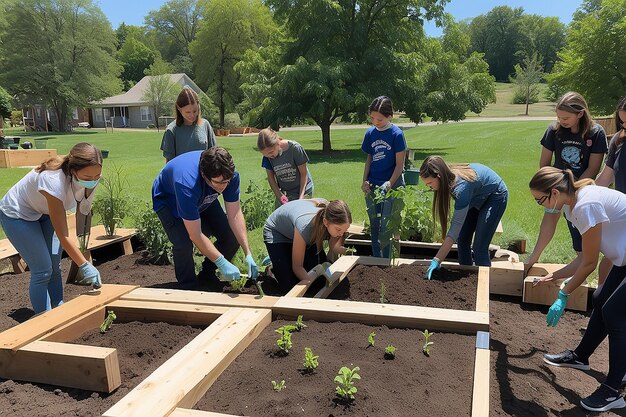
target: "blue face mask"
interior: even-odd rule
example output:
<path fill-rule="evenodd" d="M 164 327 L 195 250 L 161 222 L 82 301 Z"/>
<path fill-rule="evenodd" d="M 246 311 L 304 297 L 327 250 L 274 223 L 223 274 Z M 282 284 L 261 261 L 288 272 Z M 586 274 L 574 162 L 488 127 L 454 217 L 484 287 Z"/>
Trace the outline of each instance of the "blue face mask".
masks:
<path fill-rule="evenodd" d="M 561 211 L 557 209 L 556 208 L 557 202 L 555 197 L 555 203 L 554 207 L 550 209 L 551 208 L 544 208 L 544 212 L 553 214 L 558 213 Z"/>
<path fill-rule="evenodd" d="M 81 180 L 75 177 L 73 179 L 74 183 L 87 189 L 91 189 L 95 188 L 99 181 L 99 179 L 95 180 Z"/>

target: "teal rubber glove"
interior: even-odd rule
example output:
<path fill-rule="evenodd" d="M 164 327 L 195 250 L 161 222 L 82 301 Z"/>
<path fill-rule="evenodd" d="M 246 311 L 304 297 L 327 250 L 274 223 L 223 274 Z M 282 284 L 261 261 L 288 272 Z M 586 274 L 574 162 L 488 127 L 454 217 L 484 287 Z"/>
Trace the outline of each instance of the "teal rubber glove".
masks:
<path fill-rule="evenodd" d="M 272 264 L 271 260 L 269 255 L 262 260 L 261 266 L 268 266 Z"/>
<path fill-rule="evenodd" d="M 95 289 L 101 288 L 102 284 L 100 274 L 98 270 L 89 262 L 84 262 L 79 268 L 77 275 L 76 284 L 79 285 L 89 286 L 90 285 Z"/>
<path fill-rule="evenodd" d="M 240 279 L 240 272 L 238 268 L 227 260 L 225 259 L 223 255 L 219 255 L 221 256 L 214 262 L 219 269 L 222 275 L 224 280 L 231 281 L 235 280 Z"/>
<path fill-rule="evenodd" d="M 568 294 L 563 293 L 563 291 L 559 289 L 558 297 L 550 308 L 547 314 L 546 321 L 548 326 L 552 327 L 556 326 L 563 313 L 567 303 Z"/>
<path fill-rule="evenodd" d="M 248 277 L 253 280 L 256 281 L 258 277 L 259 273 L 258 268 L 252 256 L 247 254 L 246 259 L 248 266 Z"/>
<path fill-rule="evenodd" d="M 434 258 L 433 258 L 427 271 L 427 278 L 429 281 L 432 277 L 432 272 L 440 268 L 440 262 L 438 259 Z"/>

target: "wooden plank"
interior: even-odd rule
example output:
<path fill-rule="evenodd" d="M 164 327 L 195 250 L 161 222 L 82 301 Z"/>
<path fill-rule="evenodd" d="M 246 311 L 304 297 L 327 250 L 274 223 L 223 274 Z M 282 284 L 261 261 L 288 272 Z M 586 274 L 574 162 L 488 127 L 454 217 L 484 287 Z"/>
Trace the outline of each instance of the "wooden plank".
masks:
<path fill-rule="evenodd" d="M 93 293 L 83 294 L 56 308 L 34 317 L 27 321 L 0 333 L 0 349 L 9 349 L 16 350 L 33 341 L 39 339 L 69 323 L 81 316 L 99 308 L 117 299 L 123 295 L 138 287 L 133 285 L 124 285 L 104 284 L 99 292 Z"/>
<path fill-rule="evenodd" d="M 88 331 L 99 328 L 105 317 L 105 307 L 101 307 L 93 311 L 79 317 L 78 317 L 65 325 L 60 327 L 51 333 L 40 339 L 40 340 L 54 342 L 66 342 L 74 340 L 80 337 Z"/>
<path fill-rule="evenodd" d="M 141 301 L 117 300 L 107 305 L 107 311 L 113 310 L 117 317 L 116 322 L 128 322 L 132 321 L 149 322 L 164 322 L 172 324 L 185 325 L 209 325 L 223 314 L 228 311 L 228 307 L 211 306 L 192 304 L 178 304 L 153 301 Z"/>
<path fill-rule="evenodd" d="M 519 255 L 516 253 L 512 251 L 504 249 L 498 249 L 495 253 L 492 260 L 493 261 L 502 259 L 510 261 L 514 263 L 520 262 L 519 261 Z"/>
<path fill-rule="evenodd" d="M 11 243 L 8 239 L 1 239 L 0 242 L 0 260 L 12 257 L 19 254 L 18 253 L 18 252 Z"/>
<path fill-rule="evenodd" d="M 55 385 L 109 393 L 121 385 L 121 380 L 116 349 L 43 341 L 34 341 L 15 351 L 8 349 L 0 349 L 0 377 L 10 379 Z"/>
<path fill-rule="evenodd" d="M 51 157 L 57 156 L 57 151 L 54 149 L 34 149 L 24 150 L 16 149 L 14 150 L 0 150 L 0 168 L 31 167 L 35 167 Z"/>
<path fill-rule="evenodd" d="M 107 237 L 105 230 L 103 225 L 96 225 L 91 228 L 90 237 L 88 247 L 89 250 L 94 250 L 112 244 L 125 242 L 137 233 L 136 229 L 128 228 L 116 228 L 114 237 Z"/>
<path fill-rule="evenodd" d="M 271 308 L 277 301 L 279 297 L 271 296 L 267 296 L 261 297 L 253 295 L 243 294 L 233 294 L 169 289 L 147 288 L 138 288 L 133 291 L 123 296 L 121 300 L 152 301 L 171 303 L 223 306 L 230 307 L 244 307 Z"/>
<path fill-rule="evenodd" d="M 357 235 L 362 235 L 364 232 L 364 225 L 354 224 L 350 224 L 350 225 L 347 231 L 348 235 L 356 234 Z"/>
<path fill-rule="evenodd" d="M 203 411 L 199 410 L 186 409 L 182 408 L 176 408 L 168 417 L 235 417 L 235 415 Z"/>
<path fill-rule="evenodd" d="M 494 261 L 491 266 L 489 283 L 490 285 L 490 293 L 502 295 L 517 296 L 521 297 L 523 294 L 524 263 L 516 263 L 509 261 Z"/>
<path fill-rule="evenodd" d="M 315 280 L 313 281 L 302 281 L 295 285 L 285 296 L 286 297 L 300 297 L 304 296 L 306 292 Z"/>
<path fill-rule="evenodd" d="M 490 392 L 489 388 L 490 380 L 490 350 L 477 348 L 476 351 L 474 374 L 472 404 L 472 408 L 471 417 L 482 417 L 489 416 L 489 396 Z"/>
<path fill-rule="evenodd" d="M 271 321 L 272 312 L 268 309 L 232 308 L 218 319 L 193 340 L 162 365 L 117 403 L 103 414 L 104 417 L 145 416 L 156 417 L 167 416 L 177 408 L 191 408 L 202 397 L 217 378 L 240 353 L 246 348 Z"/>
<path fill-rule="evenodd" d="M 342 256 L 328 268 L 332 271 L 331 280 L 327 280 L 326 285 L 316 293 L 315 298 L 327 298 L 348 274 L 351 269 L 357 264 L 362 263 L 369 264 L 381 262 L 386 265 L 389 265 L 389 260 L 385 258 L 366 257 L 358 256 Z"/>
<path fill-rule="evenodd" d="M 289 298 L 283 297 L 275 305 L 273 309 L 274 313 L 293 317 L 302 314 L 306 320 L 310 319 L 324 322 L 337 321 L 355 322 L 393 327 L 403 327 L 445 331 L 454 331 L 464 333 L 473 333 L 480 330 L 488 332 L 489 324 L 489 314 L 485 312 L 467 311 L 392 304 L 379 304 L 353 301 L 303 298 Z"/>
<path fill-rule="evenodd" d="M 552 305 L 557 298 L 559 290 L 563 287 L 563 279 L 544 282 L 533 287 L 533 284 L 536 277 L 528 276 L 524 280 L 523 302 L 533 304 L 548 305 Z M 573 291 L 568 298 L 566 308 L 572 310 L 583 311 L 587 311 L 587 305 L 589 289 L 588 285 L 585 283 Z"/>
<path fill-rule="evenodd" d="M 477 295 L 476 298 L 476 311 L 484 312 L 489 313 L 489 292 L 490 272 L 490 268 L 481 266 L 478 269 Z"/>

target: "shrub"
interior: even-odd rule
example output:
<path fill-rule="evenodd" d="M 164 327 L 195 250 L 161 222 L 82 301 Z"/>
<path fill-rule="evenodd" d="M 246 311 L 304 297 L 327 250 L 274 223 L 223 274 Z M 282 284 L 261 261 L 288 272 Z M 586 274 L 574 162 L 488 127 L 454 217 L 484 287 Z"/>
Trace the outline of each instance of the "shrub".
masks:
<path fill-rule="evenodd" d="M 148 124 L 147 127 L 149 129 L 156 129 L 156 125 L 151 123 L 152 124 Z"/>
<path fill-rule="evenodd" d="M 526 104 L 526 92 L 524 87 L 516 86 L 513 93 L 512 104 Z M 533 104 L 539 102 L 540 91 L 538 86 L 534 86 L 531 90 L 529 96 L 529 104 Z"/>
<path fill-rule="evenodd" d="M 224 127 L 227 129 L 231 129 L 241 127 L 241 120 L 239 114 L 235 113 L 229 113 L 224 116 Z"/>
<path fill-rule="evenodd" d="M 249 231 L 259 227 L 262 227 L 269 216 L 274 210 L 275 204 L 275 196 L 270 188 L 262 188 L 251 180 L 244 194 L 249 197 L 242 199 L 241 205 L 243 214 L 246 221 L 246 226 Z"/>
<path fill-rule="evenodd" d="M 136 219 L 136 227 L 139 238 L 145 246 L 146 255 L 145 262 L 161 265 L 172 263 L 172 245 L 168 238 L 158 217 L 149 204 L 145 203 L 143 210 L 140 211 Z"/>

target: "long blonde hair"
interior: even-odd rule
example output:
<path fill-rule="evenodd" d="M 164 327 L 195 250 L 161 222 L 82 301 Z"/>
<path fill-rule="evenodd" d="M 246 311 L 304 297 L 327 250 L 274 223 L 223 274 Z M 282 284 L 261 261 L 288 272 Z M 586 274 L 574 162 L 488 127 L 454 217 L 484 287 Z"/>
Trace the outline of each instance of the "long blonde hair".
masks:
<path fill-rule="evenodd" d="M 54 170 L 61 169 L 66 176 L 68 176 L 74 171 L 78 171 L 84 168 L 95 165 L 102 166 L 102 155 L 100 151 L 96 146 L 86 142 L 82 142 L 73 146 L 68 154 L 64 156 L 58 156 L 50 158 L 38 166 L 35 171 L 39 173 L 46 170 Z"/>
<path fill-rule="evenodd" d="M 580 189 L 588 185 L 595 185 L 594 179 L 586 178 L 576 181 L 576 180 L 571 170 L 567 169 L 564 170 L 549 166 L 546 166 L 539 169 L 529 182 L 529 189 L 549 195 L 552 189 L 555 189 L 571 197 L 575 197 L 576 192 Z"/>
<path fill-rule="evenodd" d="M 318 252 L 322 249 L 324 240 L 328 240 L 330 236 L 328 230 L 324 224 L 323 220 L 326 219 L 328 223 L 338 225 L 352 222 L 352 217 L 351 212 L 347 204 L 342 200 L 333 200 L 326 204 L 326 202 L 321 200 L 313 200 L 316 207 L 321 207 L 314 217 L 313 222 L 312 240 L 316 245 Z"/>
<path fill-rule="evenodd" d="M 257 150 L 262 151 L 267 148 L 272 148 L 277 145 L 282 138 L 271 128 L 265 128 L 260 131 L 257 138 Z"/>
<path fill-rule="evenodd" d="M 559 100 L 556 105 L 556 109 L 575 114 L 582 112 L 584 113 L 578 122 L 579 132 L 580 136 L 584 139 L 594 124 L 594 122 L 588 109 L 588 105 L 582 95 L 576 92 L 571 91 L 564 94 Z M 557 134 L 560 132 L 561 128 L 560 124 L 556 122 Z"/>
<path fill-rule="evenodd" d="M 462 178 L 467 181 L 473 182 L 477 179 L 476 172 L 467 164 L 457 164 L 449 165 L 439 156 L 429 156 L 423 162 L 420 168 L 420 176 L 423 178 L 438 178 L 440 182 L 439 190 L 434 191 L 432 210 L 433 221 L 440 224 L 442 235 L 442 239 L 445 239 L 447 233 L 450 208 L 450 201 L 452 197 L 452 190 L 457 181 L 457 176 Z"/>

